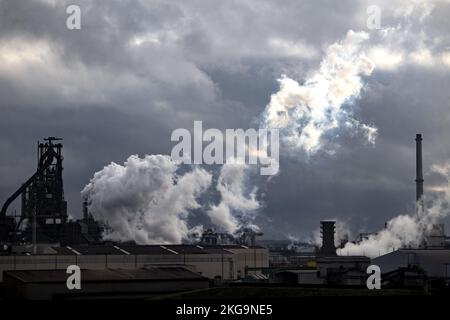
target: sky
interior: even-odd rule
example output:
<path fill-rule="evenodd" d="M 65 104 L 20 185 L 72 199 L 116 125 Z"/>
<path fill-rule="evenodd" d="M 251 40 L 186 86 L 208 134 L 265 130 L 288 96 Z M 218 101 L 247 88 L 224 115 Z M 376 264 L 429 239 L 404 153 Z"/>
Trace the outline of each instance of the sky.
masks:
<path fill-rule="evenodd" d="M 202 120 L 204 128 L 244 128 L 255 127 L 274 94 L 280 90 L 280 79 L 285 76 L 303 85 L 320 66 L 330 47 L 343 41 L 350 30 L 369 35 L 360 49 L 373 65 L 373 71 L 361 76 L 361 89 L 341 106 L 350 111 L 353 118 L 378 130 L 374 143 L 367 143 L 351 130 L 342 128 L 333 131 L 332 149 L 317 150 L 312 154 L 280 149 L 280 172 L 269 179 L 246 182 L 252 196 L 240 203 L 253 209 L 254 222 L 263 230 L 266 238 L 306 238 L 317 228 L 320 220 L 333 218 L 345 224 L 354 232 L 378 231 L 392 217 L 414 211 L 415 187 L 415 133 L 423 133 L 425 194 L 439 193 L 445 180 L 431 169 L 433 165 L 444 165 L 450 157 L 450 1 L 409 1 L 403 0 L 337 1 L 144 1 L 120 0 L 102 1 L 0 0 L 0 148 L 0 199 L 6 200 L 36 169 L 35 142 L 47 136 L 63 137 L 65 195 L 71 217 L 81 217 L 81 192 L 97 172 L 112 162 L 123 165 L 131 155 L 169 155 L 174 144 L 170 139 L 172 131 L 178 128 L 192 129 L 194 120 Z M 218 195 L 207 193 L 183 210 L 189 228 L 201 223 L 207 226 L 212 215 L 205 214 Z M 66 7 L 72 3 L 81 8 L 81 30 L 68 30 Z M 380 29 L 367 28 L 367 8 L 373 4 L 380 8 Z M 218 186 L 215 190 L 224 196 L 225 192 Z M 246 202 L 254 196 L 258 203 Z M 202 171 L 196 173 L 207 181 Z"/>

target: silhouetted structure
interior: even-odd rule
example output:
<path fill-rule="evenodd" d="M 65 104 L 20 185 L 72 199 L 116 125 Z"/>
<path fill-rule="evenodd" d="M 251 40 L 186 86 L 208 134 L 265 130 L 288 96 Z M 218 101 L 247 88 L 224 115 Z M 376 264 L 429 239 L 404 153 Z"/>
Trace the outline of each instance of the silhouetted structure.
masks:
<path fill-rule="evenodd" d="M 21 220 L 26 219 L 31 222 L 35 221 L 40 232 L 51 239 L 56 239 L 60 238 L 61 226 L 67 222 L 67 203 L 64 199 L 63 182 L 62 174 L 63 168 L 62 164 L 63 158 L 61 152 L 63 145 L 60 143 L 53 142 L 63 139 L 52 137 L 44 139 L 45 143 L 38 143 L 38 173 L 32 182 L 26 187 L 22 193 L 22 213 Z M 30 232 L 31 224 L 29 222 L 28 229 Z"/>
<path fill-rule="evenodd" d="M 45 139 L 43 143 L 38 142 L 38 164 L 36 172 L 19 188 L 8 198 L 4 204 L 0 213 L 1 219 L 7 223 L 3 225 L 1 236 L 3 240 L 8 239 L 14 235 L 12 228 L 18 229 L 23 220 L 27 219 L 30 222 L 29 227 L 39 228 L 41 232 L 52 238 L 58 237 L 61 227 L 67 220 L 67 204 L 64 199 L 62 173 L 63 168 L 62 163 L 63 158 L 61 154 L 62 143 L 53 143 L 61 138 L 50 137 Z M 12 225 L 13 220 L 5 218 L 7 210 L 10 204 L 20 195 L 22 196 L 22 210 L 20 219 L 17 225 Z"/>
<path fill-rule="evenodd" d="M 322 246 L 319 252 L 320 256 L 336 256 L 336 249 L 334 240 L 335 226 L 335 221 L 321 221 L 320 224 L 321 224 Z"/>
<path fill-rule="evenodd" d="M 87 207 L 83 209 L 84 219 L 73 222 L 68 222 L 67 203 L 64 198 L 63 179 L 62 174 L 63 168 L 62 143 L 58 142 L 63 139 L 48 136 L 43 142 L 38 142 L 37 157 L 37 171 L 5 201 L 0 213 L 0 242 L 6 243 L 47 242 L 68 244 L 91 243 L 100 240 L 101 229 L 98 224 L 87 211 Z M 6 216 L 9 205 L 21 195 L 21 216 Z M 23 221 L 27 222 L 25 229 L 21 228 Z"/>

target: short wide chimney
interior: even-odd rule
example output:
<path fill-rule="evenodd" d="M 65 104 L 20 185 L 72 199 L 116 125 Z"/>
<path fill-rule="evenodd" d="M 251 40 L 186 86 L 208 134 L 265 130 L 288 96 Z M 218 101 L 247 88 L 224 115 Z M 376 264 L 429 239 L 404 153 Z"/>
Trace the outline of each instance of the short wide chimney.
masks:
<path fill-rule="evenodd" d="M 335 228 L 335 221 L 321 221 L 320 224 L 321 224 L 322 246 L 319 252 L 320 256 L 336 256 L 336 249 L 334 240 Z"/>

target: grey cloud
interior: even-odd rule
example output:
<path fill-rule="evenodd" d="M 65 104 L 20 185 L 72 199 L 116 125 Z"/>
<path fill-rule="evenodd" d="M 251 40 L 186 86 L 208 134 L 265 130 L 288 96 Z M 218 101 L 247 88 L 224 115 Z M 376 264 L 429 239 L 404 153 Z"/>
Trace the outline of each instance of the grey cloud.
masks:
<path fill-rule="evenodd" d="M 30 52 L 29 59 L 9 68 L 0 53 L 1 137 L 0 180 L 0 199 L 5 199 L 35 168 L 35 141 L 47 135 L 59 135 L 65 138 L 65 185 L 71 215 L 78 216 L 80 209 L 80 191 L 96 171 L 113 161 L 121 163 L 132 154 L 170 154 L 170 132 L 177 127 L 191 128 L 193 120 L 203 120 L 205 127 L 230 128 L 256 126 L 254 120 L 264 109 L 272 93 L 278 90 L 277 78 L 283 73 L 301 82 L 309 70 L 317 68 L 326 46 L 344 37 L 347 29 L 365 29 L 365 10 L 373 1 L 293 1 L 188 1 L 54 1 L 4 1 L 0 2 L 0 52 Z M 426 166 L 444 161 L 450 157 L 449 134 L 450 70 L 443 67 L 426 68 L 413 65 L 404 65 L 393 71 L 374 70 L 360 98 L 355 101 L 356 118 L 379 127 L 379 137 L 375 146 L 365 146 L 354 137 L 344 135 L 337 141 L 341 146 L 335 156 L 320 154 L 307 161 L 302 157 L 282 157 L 280 175 L 261 185 L 259 196 L 263 205 L 258 219 L 267 236 L 305 235 L 316 228 L 320 219 L 330 217 L 348 219 L 354 230 L 377 230 L 388 218 L 411 209 L 414 196 L 414 133 L 424 133 L 424 159 Z M 449 50 L 448 3 L 437 1 L 430 18 L 412 28 L 414 33 L 424 31 L 430 41 L 439 40 L 432 50 Z M 77 3 L 82 7 L 82 30 L 72 32 L 65 29 L 65 5 Z M 401 20 L 395 10 L 406 6 L 404 1 L 380 1 L 373 2 L 382 8 L 382 23 L 395 25 Z M 32 59 L 36 54 L 45 60 L 37 62 Z M 11 51 L 15 44 L 20 51 Z M 428 182 L 438 181 L 430 176 Z"/>

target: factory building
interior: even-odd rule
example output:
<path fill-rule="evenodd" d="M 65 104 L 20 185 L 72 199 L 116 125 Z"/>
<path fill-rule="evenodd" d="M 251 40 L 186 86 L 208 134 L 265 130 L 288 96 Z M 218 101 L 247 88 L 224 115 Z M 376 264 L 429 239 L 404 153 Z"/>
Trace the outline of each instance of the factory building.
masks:
<path fill-rule="evenodd" d="M 3 275 L 5 271 L 25 270 L 66 270 L 69 265 L 76 265 L 83 269 L 95 270 L 118 269 L 138 269 L 154 265 L 181 265 L 189 267 L 194 272 L 211 279 L 234 280 L 243 279 L 248 275 L 260 273 L 256 271 L 248 271 L 248 268 L 268 268 L 268 249 L 259 246 L 249 247 L 237 245 L 219 246 L 177 245 L 101 245 L 83 246 L 52 247 L 46 248 L 47 254 L 31 255 L 0 255 L 0 282 L 3 281 Z"/>
<path fill-rule="evenodd" d="M 445 229 L 443 224 L 428 225 L 423 232 L 423 240 L 418 248 L 402 248 L 376 258 L 372 259 L 371 263 L 379 266 L 382 273 L 383 284 L 388 285 L 425 287 L 438 280 L 448 284 L 450 277 L 450 252 L 449 239 L 445 234 Z M 423 193 L 422 152 L 422 134 L 416 134 L 416 211 L 419 215 L 424 213 Z"/>
<path fill-rule="evenodd" d="M 378 265 L 381 269 L 383 273 L 388 273 L 401 268 L 409 269 L 418 268 L 422 269 L 429 278 L 445 278 L 450 279 L 450 248 L 420 248 L 418 249 L 401 249 L 376 258 L 372 259 L 372 264 Z"/>
<path fill-rule="evenodd" d="M 50 137 L 37 144 L 37 170 L 4 203 L 0 212 L 0 283 L 8 296 L 17 298 L 44 299 L 63 297 L 68 294 L 65 282 L 67 278 L 66 270 L 68 266 L 75 265 L 81 268 L 84 289 L 82 293 L 82 297 L 109 295 L 115 291 L 128 296 L 143 294 L 147 297 L 152 293 L 181 291 L 208 287 L 212 279 L 218 282 L 257 278 L 261 277 L 261 272 L 254 268 L 267 268 L 269 263 L 269 254 L 266 248 L 255 245 L 255 237 L 262 234 L 257 231 L 243 228 L 236 237 L 210 231 L 205 233 L 200 244 L 194 245 L 142 245 L 105 242 L 101 237 L 105 227 L 102 223 L 95 220 L 88 210 L 88 199 L 83 200 L 83 218 L 72 222 L 68 219 L 67 206 L 64 196 L 62 173 L 63 169 L 62 143 L 59 138 Z M 21 214 L 6 214 L 12 202 L 21 198 Z"/>
<path fill-rule="evenodd" d="M 316 255 L 288 255 L 288 260 L 281 260 L 277 255 L 277 263 L 271 265 L 273 268 L 270 279 L 271 282 L 283 284 L 314 285 L 347 285 L 364 286 L 367 278 L 366 268 L 370 265 L 370 258 L 363 256 L 337 256 L 334 239 L 335 231 L 335 221 L 321 221 L 321 227 L 322 245 Z"/>
<path fill-rule="evenodd" d="M 270 266 L 275 267 L 285 267 L 294 266 L 298 267 L 305 266 L 311 266 L 315 260 L 316 256 L 315 252 L 302 252 L 304 251 L 299 252 L 292 250 L 279 250 L 275 251 L 270 249 L 269 254 L 269 260 Z"/>
<path fill-rule="evenodd" d="M 209 279 L 198 274 L 185 267 L 184 266 L 155 266 L 139 269 L 82 270 L 82 281 L 81 290 L 68 290 L 66 285 L 67 277 L 65 270 L 27 270 L 5 271 L 4 276 L 3 286 L 6 299 L 17 299 L 40 300 L 61 299 L 122 298 L 147 298 L 161 294 L 209 288 Z"/>
<path fill-rule="evenodd" d="M 383 285 L 424 286 L 431 278 L 450 279 L 450 249 L 443 225 L 428 226 L 420 248 L 398 250 L 372 260 L 364 256 L 340 256 L 336 254 L 335 233 L 335 221 L 321 221 L 322 246 L 318 250 L 311 246 L 303 246 L 301 250 L 281 247 L 270 251 L 265 247 L 256 245 L 256 237 L 263 234 L 257 230 L 243 228 L 234 236 L 208 229 L 202 234 L 199 244 L 161 245 L 143 245 L 103 242 L 101 236 L 104 227 L 90 215 L 86 199 L 83 204 L 83 219 L 69 222 L 63 193 L 61 143 L 57 142 L 58 138 L 50 137 L 38 144 L 38 167 L 36 172 L 6 200 L 0 212 L 0 282 L 12 296 L 32 298 L 53 298 L 67 294 L 61 288 L 67 267 L 71 265 L 78 265 L 86 276 L 89 294 L 107 294 L 106 288 L 116 287 L 126 294 L 174 291 L 177 286 L 186 290 L 203 287 L 213 279 L 217 282 L 242 280 L 297 285 L 346 285 L 365 286 L 367 276 L 366 269 L 371 264 L 380 265 L 382 272 Z M 416 210 L 419 215 L 423 210 L 422 137 L 419 133 L 416 137 Z M 6 215 L 9 206 L 18 196 L 22 196 L 22 210 L 19 216 Z M 46 288 L 39 294 L 39 287 Z"/>

